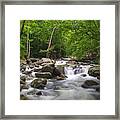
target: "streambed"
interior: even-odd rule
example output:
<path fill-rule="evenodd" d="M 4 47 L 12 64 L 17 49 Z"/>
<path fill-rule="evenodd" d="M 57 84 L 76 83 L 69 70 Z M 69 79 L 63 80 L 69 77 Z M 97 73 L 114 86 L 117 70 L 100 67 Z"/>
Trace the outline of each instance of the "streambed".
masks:
<path fill-rule="evenodd" d="M 20 95 L 25 97 L 26 99 L 31 100 L 99 100 L 100 98 L 100 92 L 98 91 L 96 91 L 96 86 L 87 88 L 87 89 L 81 86 L 83 85 L 85 81 L 90 80 L 94 80 L 99 83 L 99 81 L 97 78 L 97 77 L 90 76 L 88 73 L 88 71 L 91 66 L 92 65 L 78 65 L 74 67 L 67 64 L 68 61 L 64 61 L 59 60 L 61 61 L 56 61 L 55 65 L 57 69 L 58 66 L 62 66 L 64 74 L 66 76 L 64 79 L 60 80 L 54 79 L 56 78 L 47 79 L 47 83 L 44 88 L 45 89 L 38 89 L 31 86 L 31 82 L 36 79 L 35 72 L 33 71 L 31 72 L 31 76 L 26 76 L 30 79 L 27 79 L 25 83 L 27 87 L 28 88 L 23 89 L 20 91 Z M 27 66 L 27 70 L 30 71 L 35 68 L 30 69 L 29 66 Z M 21 73 L 20 72 L 21 76 L 23 75 L 22 71 Z M 100 87 L 99 85 L 98 87 Z"/>

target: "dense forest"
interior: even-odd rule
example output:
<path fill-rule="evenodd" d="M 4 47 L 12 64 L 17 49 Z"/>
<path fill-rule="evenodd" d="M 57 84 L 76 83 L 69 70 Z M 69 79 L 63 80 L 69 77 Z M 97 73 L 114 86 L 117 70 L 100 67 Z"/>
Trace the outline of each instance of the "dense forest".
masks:
<path fill-rule="evenodd" d="M 44 58 L 59 59 L 63 57 L 69 57 L 74 58 L 80 61 L 85 61 L 89 60 L 93 63 L 95 63 L 99 64 L 100 60 L 100 21 L 98 20 L 21 20 L 20 23 L 20 57 L 21 59 L 34 58 Z"/>

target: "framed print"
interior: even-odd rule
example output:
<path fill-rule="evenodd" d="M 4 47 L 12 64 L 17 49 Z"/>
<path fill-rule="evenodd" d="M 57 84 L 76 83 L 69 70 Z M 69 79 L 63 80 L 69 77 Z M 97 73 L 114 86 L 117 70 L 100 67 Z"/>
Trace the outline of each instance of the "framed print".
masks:
<path fill-rule="evenodd" d="M 74 1 L 70 0 L 68 1 L 1 1 L 1 8 L 2 9 L 1 16 L 1 75 L 1 118 L 4 119 L 99 119 L 119 119 L 119 46 L 119 1 L 115 0 L 105 1 L 104 0 L 100 1 Z"/>

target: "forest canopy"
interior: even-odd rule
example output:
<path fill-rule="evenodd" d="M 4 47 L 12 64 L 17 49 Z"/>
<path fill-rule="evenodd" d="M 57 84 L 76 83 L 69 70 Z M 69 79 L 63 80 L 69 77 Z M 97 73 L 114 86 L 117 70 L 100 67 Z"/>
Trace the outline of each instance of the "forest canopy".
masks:
<path fill-rule="evenodd" d="M 98 20 L 21 20 L 20 23 L 20 57 L 21 59 L 34 58 L 40 58 L 47 57 L 53 59 L 59 59 L 63 57 L 71 57 L 76 59 L 80 61 L 86 60 L 90 60 L 94 63 L 99 63 L 100 61 L 100 21 Z"/>

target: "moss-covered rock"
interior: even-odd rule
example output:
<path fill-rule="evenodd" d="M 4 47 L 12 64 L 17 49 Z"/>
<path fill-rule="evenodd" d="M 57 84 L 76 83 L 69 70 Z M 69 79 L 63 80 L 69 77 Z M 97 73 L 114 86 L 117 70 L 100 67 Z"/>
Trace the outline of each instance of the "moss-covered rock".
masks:
<path fill-rule="evenodd" d="M 99 66 L 94 66 L 89 68 L 88 73 L 91 77 L 92 76 L 99 78 L 97 79 L 100 79 L 100 66 L 98 65 Z"/>
<path fill-rule="evenodd" d="M 42 78 L 38 78 L 40 79 L 36 79 L 31 82 L 31 87 L 39 89 L 44 89 L 45 85 L 47 84 L 47 80 Z"/>
<path fill-rule="evenodd" d="M 26 96 L 22 95 L 20 95 L 20 100 L 29 100 Z"/>

